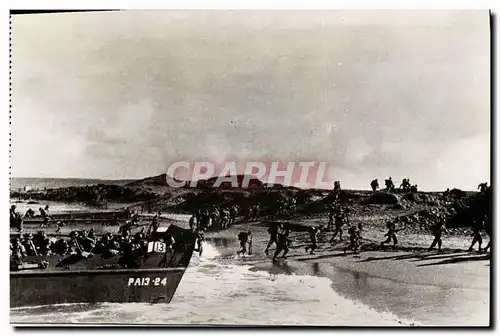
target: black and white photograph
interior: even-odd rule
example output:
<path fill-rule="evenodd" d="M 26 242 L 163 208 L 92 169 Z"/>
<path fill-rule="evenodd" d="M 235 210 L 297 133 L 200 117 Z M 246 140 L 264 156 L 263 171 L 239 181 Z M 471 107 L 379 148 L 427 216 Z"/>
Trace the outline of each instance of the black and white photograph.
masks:
<path fill-rule="evenodd" d="M 451 327 L 487 327 L 492 325 L 492 152 L 491 31 L 493 16 L 489 10 L 164 10 L 40 11 L 10 12 L 10 176 L 9 200 L 10 222 L 10 323 L 15 326 L 54 325 L 150 326 Z"/>

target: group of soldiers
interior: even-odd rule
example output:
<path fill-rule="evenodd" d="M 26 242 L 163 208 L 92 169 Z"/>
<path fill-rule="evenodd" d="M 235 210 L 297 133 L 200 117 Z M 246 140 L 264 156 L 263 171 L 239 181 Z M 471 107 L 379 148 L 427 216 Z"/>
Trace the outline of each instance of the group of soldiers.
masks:
<path fill-rule="evenodd" d="M 307 229 L 310 241 L 309 245 L 305 247 L 305 251 L 312 255 L 318 247 L 318 239 L 321 234 L 328 231 L 333 231 L 333 235 L 328 242 L 333 245 L 338 234 L 339 238 L 339 242 L 343 240 L 343 226 L 348 225 L 349 244 L 344 249 L 344 253 L 347 253 L 347 250 L 352 250 L 357 254 L 360 244 L 362 228 L 361 222 L 356 226 L 349 223 L 348 210 L 343 208 L 338 202 L 334 202 L 330 208 L 329 215 L 329 220 L 327 224 L 318 227 L 314 226 Z M 290 236 L 291 229 L 286 224 L 280 223 L 274 223 L 269 226 L 268 231 L 270 238 L 264 252 L 268 255 L 270 249 L 274 243 L 276 248 L 273 258 L 274 261 L 283 251 L 282 258 L 286 258 L 292 243 Z M 244 249 L 238 252 L 241 253 Z M 243 244 L 242 240 L 239 241 Z"/>
<path fill-rule="evenodd" d="M 403 192 L 411 192 L 413 193 L 418 192 L 418 185 L 412 185 L 409 178 L 403 178 L 402 182 L 399 189 Z M 395 192 L 396 188 L 391 176 L 389 178 L 385 180 L 385 191 L 390 192 Z M 373 192 L 374 192 L 379 189 L 379 184 L 378 179 L 375 179 L 371 181 L 370 186 Z"/>
<path fill-rule="evenodd" d="M 448 233 L 446 226 L 446 217 L 441 214 L 437 214 L 435 221 L 428 227 L 434 238 L 428 250 L 429 251 L 433 250 L 437 245 L 438 251 L 442 251 L 442 235 Z M 485 215 L 482 219 L 474 219 L 472 225 L 472 235 L 473 239 L 468 251 L 472 251 L 477 242 L 479 252 L 487 252 L 491 246 L 491 240 L 483 250 L 481 246 L 483 241 L 481 233 L 485 228 L 485 224 L 488 219 Z M 385 235 L 387 239 L 381 243 L 381 247 L 392 242 L 394 248 L 398 243 L 397 232 L 402 229 L 397 227 L 402 223 L 396 218 L 395 220 L 386 222 L 387 231 Z"/>
<path fill-rule="evenodd" d="M 99 254 L 104 258 L 108 258 L 114 256 L 120 256 L 119 263 L 126 267 L 138 266 L 136 262 L 139 256 L 147 252 L 148 236 L 158 228 L 156 215 L 146 235 L 143 231 L 131 235 L 131 222 L 127 221 L 124 225 L 120 226 L 117 235 L 107 231 L 98 239 L 93 229 L 87 230 L 72 231 L 69 235 L 69 239 L 57 238 L 49 239 L 44 231 L 40 231 L 34 236 L 29 233 L 24 234 L 21 239 L 18 237 L 12 237 L 10 244 L 10 254 L 12 267 L 18 267 L 21 263 L 22 258 L 29 256 L 41 256 L 58 255 L 64 257 L 57 265 L 65 267 L 66 263 L 71 263 L 72 257 L 77 256 L 80 258 L 88 258 L 95 254 Z M 163 242 L 168 250 L 175 242 L 173 237 L 167 235 Z M 200 241 L 197 249 L 201 252 Z"/>
<path fill-rule="evenodd" d="M 23 257 L 30 256 L 39 256 L 58 255 L 63 256 L 80 255 L 84 257 L 88 257 L 92 254 L 98 254 L 111 256 L 120 254 L 127 255 L 127 252 L 133 253 L 138 253 L 143 251 L 147 243 L 143 233 L 139 232 L 131 236 L 129 232 L 125 230 L 121 235 L 114 235 L 109 232 L 107 232 L 98 240 L 93 229 L 89 230 L 72 231 L 67 239 L 49 239 L 44 231 L 40 231 L 34 236 L 30 233 L 24 234 L 22 239 L 15 237 L 11 238 L 10 249 L 11 259 L 20 261 Z"/>
<path fill-rule="evenodd" d="M 340 200 L 337 196 L 330 207 L 328 217 L 328 222 L 324 225 L 317 227 L 310 227 L 308 230 L 310 243 L 304 250 L 312 255 L 318 247 L 318 238 L 321 233 L 329 231 L 334 233 L 328 242 L 334 245 L 337 235 L 340 242 L 343 240 L 344 227 L 347 226 L 347 231 L 349 238 L 349 243 L 344 249 L 345 254 L 349 249 L 358 254 L 361 239 L 363 239 L 361 235 L 363 230 L 362 224 L 354 225 L 349 221 L 349 209 L 341 204 Z M 268 229 L 270 238 L 265 250 L 267 256 L 270 248 L 275 243 L 276 249 L 273 260 L 283 251 L 282 257 L 285 258 L 289 250 L 291 243 L 289 236 L 290 230 L 284 225 L 280 223 L 271 225 Z M 434 238 L 428 249 L 430 251 L 437 247 L 438 251 L 442 251 L 442 236 L 447 233 L 446 224 L 446 218 L 443 214 L 437 213 L 434 221 L 430 222 L 429 229 Z M 491 245 L 491 239 L 486 247 L 482 250 L 482 238 L 481 233 L 485 228 L 485 224 L 488 219 L 485 214 L 483 218 L 473 220 L 472 227 L 472 235 L 473 239 L 468 251 L 472 251 L 477 243 L 479 252 L 490 250 Z M 401 227 L 404 223 L 398 217 L 393 220 L 386 223 L 387 232 L 385 234 L 386 239 L 380 243 L 380 247 L 392 243 L 393 247 L 397 246 L 398 242 L 397 232 L 407 227 Z M 409 180 L 405 178 L 405 187 L 409 186 Z"/>
<path fill-rule="evenodd" d="M 237 206 L 224 206 L 218 207 L 214 205 L 198 209 L 193 213 L 189 220 L 189 226 L 191 230 L 204 231 L 208 229 L 216 229 L 225 230 L 230 226 L 234 224 L 235 219 L 239 211 Z"/>
<path fill-rule="evenodd" d="M 18 231 L 21 232 L 23 227 L 23 222 L 24 218 L 32 218 L 37 217 L 35 213 L 30 207 L 27 211 L 23 217 L 20 213 L 16 211 L 16 205 L 12 205 L 10 209 L 10 228 L 17 228 Z M 40 207 L 39 210 L 40 214 L 39 217 L 43 218 L 43 222 L 42 226 L 46 226 L 49 222 L 51 218 L 49 210 L 49 205 L 46 205 L 45 208 Z"/>

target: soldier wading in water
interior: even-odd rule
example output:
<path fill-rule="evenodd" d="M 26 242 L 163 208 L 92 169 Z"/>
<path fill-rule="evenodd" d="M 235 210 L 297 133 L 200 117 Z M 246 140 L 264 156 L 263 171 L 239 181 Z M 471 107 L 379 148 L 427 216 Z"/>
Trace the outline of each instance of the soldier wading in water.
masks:
<path fill-rule="evenodd" d="M 241 232 L 238 234 L 238 238 L 240 242 L 241 250 L 237 252 L 238 255 L 245 254 L 251 255 L 252 253 L 252 235 L 250 231 L 246 232 Z M 248 248 L 247 250 L 247 246 L 248 244 Z"/>

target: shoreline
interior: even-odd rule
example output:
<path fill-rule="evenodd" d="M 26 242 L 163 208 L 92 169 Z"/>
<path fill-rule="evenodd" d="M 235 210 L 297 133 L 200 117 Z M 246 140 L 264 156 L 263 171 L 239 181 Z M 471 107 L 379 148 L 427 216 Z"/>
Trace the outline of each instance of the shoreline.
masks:
<path fill-rule="evenodd" d="M 349 252 L 344 256 L 343 247 L 330 247 L 320 238 L 318 251 L 313 255 L 306 254 L 304 250 L 308 239 L 306 234 L 291 233 L 293 241 L 287 260 L 279 258 L 276 262 L 272 262 L 273 246 L 268 257 L 263 253 L 269 237 L 263 223 L 237 223 L 225 231 L 207 233 L 206 238 L 213 241 L 224 256 L 235 255 L 240 246 L 236 237 L 238 232 L 251 230 L 253 237 L 253 254 L 239 262 L 250 266 L 250 271 L 265 271 L 271 274 L 291 274 L 324 277 L 331 281 L 331 288 L 340 295 L 350 300 L 361 303 L 379 312 L 390 312 L 400 319 L 427 326 L 488 326 L 490 318 L 490 254 L 468 252 L 458 249 L 445 248 L 443 253 L 422 251 L 422 247 L 413 246 L 410 251 L 363 251 L 357 256 Z M 379 233 L 372 228 L 365 235 L 378 237 Z M 466 235 L 463 239 L 469 243 L 469 239 Z M 446 248 L 446 238 L 443 243 Z"/>

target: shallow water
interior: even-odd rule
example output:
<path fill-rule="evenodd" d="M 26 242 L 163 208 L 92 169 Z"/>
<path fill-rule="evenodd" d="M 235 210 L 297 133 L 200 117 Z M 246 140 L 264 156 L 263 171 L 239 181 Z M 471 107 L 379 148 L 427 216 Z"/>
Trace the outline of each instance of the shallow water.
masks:
<path fill-rule="evenodd" d="M 93 323 L 158 324 L 239 324 L 262 325 L 316 325 L 349 326 L 355 325 L 384 326 L 410 324 L 410 321 L 403 321 L 392 314 L 378 312 L 364 305 L 344 298 L 333 291 L 330 279 L 311 276 L 273 274 L 263 271 L 250 271 L 250 266 L 241 264 L 241 260 L 234 259 L 234 263 L 225 259 L 224 262 L 217 258 L 218 252 L 212 245 L 206 244 L 202 258 L 194 257 L 171 303 L 153 305 L 141 303 L 87 305 L 83 304 L 61 305 L 49 307 L 11 309 L 11 323 Z"/>
<path fill-rule="evenodd" d="M 38 208 L 45 208 L 46 205 L 49 205 L 50 209 L 49 211 L 54 214 L 61 213 L 73 212 L 90 210 L 90 208 L 82 204 L 74 203 L 67 203 L 47 201 L 40 201 L 39 204 L 29 204 L 26 202 L 21 203 L 11 202 L 11 205 L 16 205 L 16 211 L 24 215 L 28 209 L 32 208 L 36 215 L 40 215 L 39 214 Z"/>

